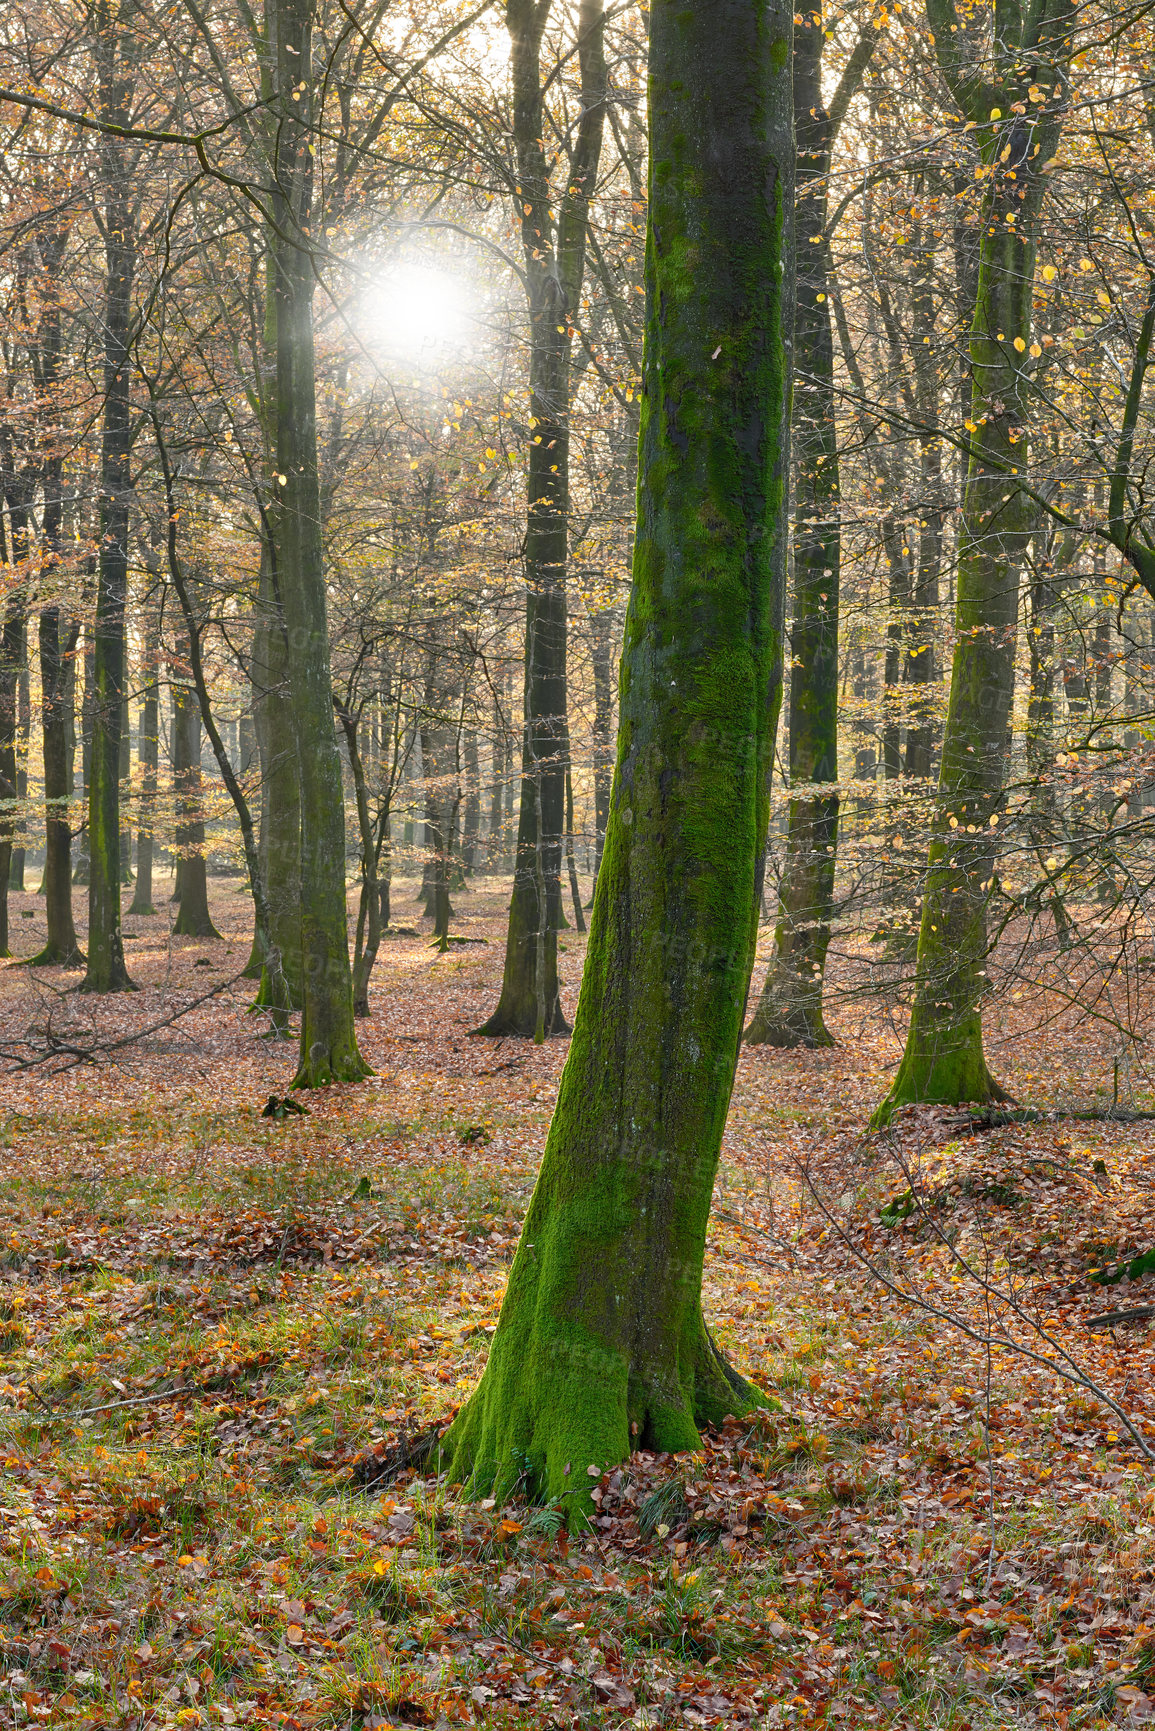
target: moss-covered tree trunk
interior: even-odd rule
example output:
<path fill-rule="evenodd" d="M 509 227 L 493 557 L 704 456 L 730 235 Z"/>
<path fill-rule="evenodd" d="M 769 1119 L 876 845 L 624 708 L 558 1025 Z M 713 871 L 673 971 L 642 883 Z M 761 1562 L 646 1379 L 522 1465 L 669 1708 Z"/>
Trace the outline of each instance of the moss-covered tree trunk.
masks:
<path fill-rule="evenodd" d="M 135 250 L 134 216 L 124 144 L 107 133 L 99 139 L 106 280 L 103 325 L 103 419 L 100 466 L 100 521 L 96 603 L 93 630 L 93 706 L 88 799 L 89 915 L 87 970 L 81 989 L 95 993 L 134 989 L 125 964 L 121 929 L 120 750 L 125 686 L 129 511 L 131 491 L 130 347 Z M 98 6 L 97 67 L 101 116 L 122 127 L 128 121 L 133 84 L 129 8 L 114 9 L 109 0 Z"/>
<path fill-rule="evenodd" d="M 584 275 L 589 205 L 597 178 L 604 121 L 606 80 L 603 38 L 603 0 L 580 0 L 576 30 L 582 105 L 564 191 L 554 212 L 547 153 L 542 48 L 552 0 L 508 0 L 514 141 L 519 181 L 517 192 L 530 322 L 530 441 L 527 469 L 525 680 L 522 789 L 503 980 L 498 1006 L 479 1031 L 484 1034 L 533 1036 L 540 1025 L 543 1001 L 545 1035 L 568 1034 L 558 992 L 556 931 L 565 924 L 561 900 L 565 775 L 568 757 L 566 677 L 566 583 L 569 500 L 570 360 L 572 321 L 577 318 Z"/>
<path fill-rule="evenodd" d="M 292 704 L 301 805 L 301 973 L 302 1003 L 299 1063 L 293 1086 L 309 1087 L 357 1079 L 369 1073 L 356 1044 L 346 910 L 344 794 L 333 711 L 318 473 L 313 322 L 314 265 L 311 249 L 312 8 L 309 0 L 276 0 L 276 82 L 278 119 L 274 207 L 273 275 L 276 316 L 276 405 L 277 503 L 274 577 L 286 634 L 289 694 Z"/>
<path fill-rule="evenodd" d="M 861 37 L 828 110 L 822 92 L 823 31 L 820 11 L 804 12 L 795 36 L 793 68 L 794 117 L 798 157 L 796 217 L 800 238 L 796 279 L 795 336 L 798 365 L 794 385 L 795 512 L 793 544 L 793 598 L 788 723 L 791 796 L 774 950 L 758 1006 L 745 1033 L 746 1042 L 784 1047 L 833 1045 L 823 1017 L 823 984 L 834 890 L 839 801 L 837 790 L 819 791 L 838 779 L 838 630 L 841 544 L 840 490 L 826 232 L 828 168 L 837 131 L 874 46 L 873 30 Z"/>
<path fill-rule="evenodd" d="M 700 1425 L 746 1405 L 751 1393 L 713 1345 L 701 1311 L 701 1279 L 711 1195 L 739 1046 L 757 927 L 773 742 L 781 688 L 782 554 L 786 533 L 793 146 L 790 97 L 791 9 L 767 0 L 655 0 L 649 83 L 650 194 L 638 525 L 622 666 L 617 771 L 572 1049 L 485 1374 L 444 1442 L 450 1473 L 502 1496 L 524 1475 L 537 1494 L 562 1497 L 575 1524 L 588 1514 L 591 1477 L 638 1447 L 696 1448 Z"/>
<path fill-rule="evenodd" d="M 874 1124 L 886 1123 L 896 1107 L 913 1102 L 983 1102 L 1005 1097 L 987 1067 L 982 1041 L 981 1002 L 987 988 L 986 907 L 991 892 L 1012 698 L 1021 564 L 1035 520 L 1034 505 L 1014 479 L 1028 469 L 1028 363 L 1037 228 L 1046 185 L 1043 170 L 1058 142 L 1070 47 L 1070 0 L 1044 0 L 1028 9 L 1024 0 L 1005 0 L 993 46 L 997 83 L 988 82 L 963 55 L 966 46 L 953 0 L 930 0 L 929 10 L 941 71 L 980 143 L 986 190 L 979 255 L 979 281 L 969 347 L 971 376 L 970 449 L 960 533 L 956 610 L 956 640 L 934 828 L 921 916 L 913 1007 L 904 1055 L 891 1088 L 874 1115 Z"/>

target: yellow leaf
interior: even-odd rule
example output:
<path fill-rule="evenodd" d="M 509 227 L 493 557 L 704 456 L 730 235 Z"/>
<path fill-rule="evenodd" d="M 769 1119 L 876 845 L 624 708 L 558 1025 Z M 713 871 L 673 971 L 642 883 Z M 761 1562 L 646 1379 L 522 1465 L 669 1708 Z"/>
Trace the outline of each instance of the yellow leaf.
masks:
<path fill-rule="evenodd" d="M 1021 353 L 1025 351 L 1026 347 L 1025 340 L 1020 336 L 1016 336 L 1013 345 L 1016 351 Z"/>
<path fill-rule="evenodd" d="M 1055 281 L 1058 275 L 1056 267 L 1052 265 L 1048 265 L 1043 268 L 1042 275 L 1045 281 L 1049 283 Z"/>

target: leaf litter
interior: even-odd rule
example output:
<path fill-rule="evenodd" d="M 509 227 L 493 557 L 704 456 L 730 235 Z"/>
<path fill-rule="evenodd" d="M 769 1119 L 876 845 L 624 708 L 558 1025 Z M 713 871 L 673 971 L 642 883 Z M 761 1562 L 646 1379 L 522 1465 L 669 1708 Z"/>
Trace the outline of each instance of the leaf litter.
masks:
<path fill-rule="evenodd" d="M 637 1454 L 598 1479 L 592 1532 L 568 1539 L 557 1508 L 477 1503 L 403 1463 L 389 1487 L 361 1489 L 375 1463 L 450 1416 L 480 1375 L 566 1050 L 470 1038 L 496 988 L 500 943 L 437 955 L 399 936 L 385 941 L 363 1039 L 375 1078 L 309 1099 L 309 1115 L 262 1116 L 291 1080 L 293 1048 L 263 1041 L 236 988 L 189 1010 L 180 1022 L 185 1064 L 155 1038 L 56 1075 L 17 1073 L 3 1079 L 0 1224 L 0 1724 L 346 1726 L 1109 1726 L 1155 1718 L 1155 1484 L 1115 1408 L 1155 1446 L 1151 1328 L 1142 1320 L 1089 1328 L 1105 1303 L 1095 1272 L 1139 1265 L 1110 1294 L 1122 1312 L 1153 1290 L 1140 1261 L 1151 1247 L 1151 1125 L 1055 1120 L 962 1131 L 946 1114 L 909 1114 L 890 1137 L 864 1141 L 861 1126 L 894 1060 L 894 1028 L 846 1019 L 832 1053 L 744 1053 L 716 1189 L 704 1295 L 711 1326 L 765 1403 L 682 1457 Z M 1001 1072 L 1021 1098 L 1046 1106 L 1047 1040 L 1058 1042 L 1067 1090 L 1092 1098 L 1111 1055 L 1068 1040 L 1058 1017 L 1033 1035 L 1026 1004 L 1005 1009 Z M 198 957 L 231 972 L 241 931 L 221 942 L 134 948 L 142 1000 L 84 1009 L 113 1041 L 195 986 Z M 487 883 L 468 897 L 464 934 L 501 938 L 502 887 Z M 5 975 L 0 1036 L 29 1026 L 28 985 Z M 565 995 L 573 1011 L 581 950 L 568 935 Z M 230 891 L 213 885 L 219 927 L 229 933 Z"/>

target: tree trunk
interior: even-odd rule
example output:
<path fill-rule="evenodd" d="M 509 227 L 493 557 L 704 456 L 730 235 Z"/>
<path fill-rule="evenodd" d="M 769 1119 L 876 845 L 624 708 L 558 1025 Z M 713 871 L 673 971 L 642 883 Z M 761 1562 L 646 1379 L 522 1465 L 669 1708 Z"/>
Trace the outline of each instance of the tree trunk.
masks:
<path fill-rule="evenodd" d="M 130 357 L 135 240 L 125 146 L 115 137 L 103 133 L 99 145 L 103 196 L 106 281 L 98 577 L 94 629 L 92 740 L 89 788 L 89 918 L 87 971 L 80 990 L 106 992 L 134 989 L 125 965 L 121 928 L 120 887 L 120 741 L 125 681 L 129 508 L 131 494 Z M 109 0 L 101 0 L 97 11 L 99 110 L 106 121 L 127 125 L 133 81 L 128 59 L 129 8 L 113 9 Z"/>
<path fill-rule="evenodd" d="M 788 479 L 789 321 L 793 159 L 790 94 L 791 11 L 760 0 L 665 0 L 653 8 L 649 95 L 651 141 L 646 333 L 638 524 L 624 651 L 617 772 L 575 1034 L 537 1181 L 483 1379 L 443 1444 L 452 1476 L 501 1498 L 526 1481 L 531 1494 L 561 1499 L 572 1526 L 589 1519 L 593 1479 L 636 1446 L 659 1451 L 698 1448 L 700 1425 L 746 1406 L 752 1393 L 715 1348 L 702 1317 L 701 1279 L 710 1202 L 739 1046 L 756 932 L 775 727 L 781 692 L 781 620 Z"/>
<path fill-rule="evenodd" d="M 284 624 L 272 581 L 273 556 L 267 540 L 262 550 L 262 564 L 252 656 L 253 705 L 261 776 L 260 859 L 270 924 L 270 936 L 279 957 L 286 990 L 293 1009 L 299 1009 L 302 1001 L 300 868 L 301 820 L 296 745 L 288 683 L 287 648 Z M 256 934 L 248 972 L 261 981 L 253 1009 L 271 1007 L 270 986 Z"/>
<path fill-rule="evenodd" d="M 68 663 L 75 653 L 80 624 L 76 623 L 61 642 L 62 610 L 54 604 L 41 610 L 39 621 L 39 652 L 42 698 L 42 725 L 46 826 L 44 888 L 46 898 L 47 938 L 44 948 L 32 959 L 34 965 L 53 963 L 75 968 L 84 964 L 74 925 L 72 901 L 71 836 L 69 817 L 70 720 L 66 701 Z"/>
<path fill-rule="evenodd" d="M 84 671 L 84 686 L 81 702 L 81 801 L 85 814 L 85 820 L 79 832 L 73 876 L 73 885 L 87 885 L 90 880 L 89 836 L 87 819 L 91 773 L 91 745 L 93 734 L 93 725 L 95 682 L 95 662 L 92 630 L 86 627 L 84 631 L 84 650 L 82 659 Z"/>
<path fill-rule="evenodd" d="M 569 504 L 570 356 L 572 320 L 577 319 L 584 273 L 590 202 L 600 161 L 606 90 L 602 0 L 580 0 L 577 24 L 577 49 L 581 80 L 581 117 L 555 222 L 546 156 L 541 51 L 551 0 L 510 0 L 505 11 L 510 35 L 515 147 L 519 182 L 517 193 L 530 319 L 530 423 L 535 432 L 529 448 L 527 486 L 528 515 L 525 540 L 526 616 L 522 790 L 503 980 L 498 1006 L 479 1030 L 480 1034 L 534 1036 L 543 1002 L 545 1035 L 568 1034 L 558 992 L 556 934 L 564 922 L 561 893 L 565 774 L 568 758 L 566 671 L 566 581 Z"/>
<path fill-rule="evenodd" d="M 16 758 L 17 694 L 25 603 L 23 588 L 19 586 L 6 603 L 0 639 L 0 956 L 10 956 L 8 894 L 13 832 L 15 827 L 17 763 Z"/>
<path fill-rule="evenodd" d="M 154 828 L 158 786 L 159 749 L 159 683 L 160 627 L 158 603 L 154 600 L 147 605 L 144 627 L 143 663 L 143 700 L 141 714 L 138 752 L 142 775 L 137 847 L 137 870 L 135 892 L 129 913 L 136 916 L 150 916 L 156 913 L 153 901 Z"/>
<path fill-rule="evenodd" d="M 473 873 L 478 849 L 481 814 L 480 766 L 477 733 L 472 726 L 464 729 L 463 750 L 466 789 L 462 824 L 461 861 L 464 874 L 468 876 Z"/>
<path fill-rule="evenodd" d="M 120 879 L 122 886 L 132 885 L 132 833 L 129 819 L 131 795 L 131 726 L 129 705 L 127 696 L 122 704 L 119 757 L 119 798 L 121 817 L 120 840 Z M 129 681 L 129 671 L 126 665 L 125 676 L 126 686 Z"/>
<path fill-rule="evenodd" d="M 22 623 L 19 654 L 20 664 L 17 684 L 16 791 L 22 814 L 17 820 L 16 835 L 23 839 L 27 832 L 28 756 L 31 728 L 30 686 L 28 664 L 28 623 L 26 615 Z M 26 847 L 22 839 L 12 846 L 9 876 L 10 887 L 19 891 L 25 890 Z"/>
<path fill-rule="evenodd" d="M 956 609 L 957 634 L 934 827 L 920 925 L 914 999 L 905 1052 L 891 1088 L 873 1117 L 876 1125 L 887 1122 L 896 1107 L 912 1102 L 984 1102 L 1006 1097 L 989 1072 L 983 1051 L 980 1004 L 987 987 L 986 909 L 994 874 L 995 846 L 1012 698 L 1021 564 L 1034 521 L 1034 504 L 1013 478 L 1028 467 L 1028 394 L 1019 360 L 1030 344 L 1036 233 L 1044 192 L 1043 167 L 1059 142 L 1061 98 L 1031 105 L 1026 86 L 1036 80 L 1065 89 L 1069 18 L 1067 0 L 1045 0 L 1027 16 L 1022 5 L 1016 30 L 1005 16 L 1006 39 L 996 44 L 997 85 L 988 85 L 963 60 L 953 0 L 929 0 L 938 60 L 954 96 L 975 127 L 986 172 L 978 292 L 970 342 L 972 385 L 969 460 L 960 533 Z M 1024 25 L 1034 34 L 1019 52 Z"/>
<path fill-rule="evenodd" d="M 187 638 L 180 655 L 185 663 L 179 670 L 179 677 L 171 682 L 173 705 L 173 762 L 176 803 L 175 847 L 178 859 L 179 911 L 173 928 L 174 934 L 204 939 L 221 937 L 212 920 L 208 905 L 201 753 L 201 714 L 196 694 L 188 683 Z"/>
<path fill-rule="evenodd" d="M 795 293 L 795 339 L 801 363 L 794 387 L 795 505 L 789 720 L 789 771 L 791 786 L 805 790 L 791 796 L 775 946 L 758 1007 L 745 1034 L 746 1042 L 781 1047 L 826 1047 L 834 1044 L 823 1018 L 823 983 L 833 901 L 839 809 L 838 793 L 817 790 L 838 780 L 838 631 L 841 542 L 841 502 L 834 383 L 834 363 L 825 236 L 829 164 L 837 128 L 873 47 L 873 32 L 862 36 L 828 112 L 822 90 L 823 29 L 819 12 L 803 14 L 794 39 L 793 91 L 797 160 L 796 220 L 800 236 Z"/>
<path fill-rule="evenodd" d="M 311 218 L 312 14 L 310 0 L 276 0 L 277 87 L 279 119 L 273 250 L 276 321 L 277 455 L 276 580 L 288 644 L 288 685 L 293 711 L 301 802 L 301 944 L 302 1006 L 299 1063 L 293 1086 L 308 1087 L 358 1079 L 369 1073 L 357 1047 L 353 1014 L 346 906 L 344 798 L 332 700 L 318 476 L 313 323 L 314 266 L 309 235 Z"/>
<path fill-rule="evenodd" d="M 595 835 L 594 891 L 601 864 L 609 809 L 613 770 L 613 688 L 612 643 L 613 615 L 609 609 L 600 609 L 592 615 L 591 654 L 594 689 L 593 768 L 594 774 Z"/>

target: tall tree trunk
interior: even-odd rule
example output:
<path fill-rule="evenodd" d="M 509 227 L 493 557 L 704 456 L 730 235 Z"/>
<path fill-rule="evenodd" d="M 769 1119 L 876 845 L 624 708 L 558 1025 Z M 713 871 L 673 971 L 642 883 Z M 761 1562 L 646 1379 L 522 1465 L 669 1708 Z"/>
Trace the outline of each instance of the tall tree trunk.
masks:
<path fill-rule="evenodd" d="M 16 790 L 21 812 L 16 828 L 17 839 L 12 848 L 9 877 L 10 887 L 20 891 L 25 890 L 26 847 L 22 838 L 27 834 L 28 757 L 31 728 L 31 709 L 28 661 L 28 623 L 26 614 L 22 624 L 19 654 L 20 664 L 17 683 Z"/>
<path fill-rule="evenodd" d="M 23 587 L 19 586 L 8 598 L 0 631 L 0 956 L 10 956 L 8 895 L 11 857 L 17 805 L 17 763 L 16 754 L 17 694 L 20 660 L 20 646 L 26 605 Z"/>
<path fill-rule="evenodd" d="M 971 334 L 971 443 L 960 534 L 954 656 L 934 829 L 920 923 L 914 999 L 904 1057 L 873 1122 L 885 1123 L 897 1107 L 913 1101 L 982 1102 L 1006 1097 L 988 1070 L 982 1044 L 981 1002 L 987 987 L 986 909 L 994 874 L 995 846 L 1012 698 L 1021 563 L 1034 523 L 1034 504 L 1013 478 L 1027 469 L 1029 396 L 1019 358 L 1029 348 L 1037 227 L 1047 178 L 1040 172 L 1055 150 L 1061 129 L 1062 94 L 1030 103 L 1027 88 L 1037 84 L 1065 92 L 1070 43 L 1070 0 L 1045 0 L 1028 10 L 1024 0 L 1006 0 L 994 49 L 998 84 L 987 83 L 962 56 L 965 46 L 953 0 L 928 0 L 938 59 L 952 94 L 975 129 L 986 171 L 978 292 Z"/>
<path fill-rule="evenodd" d="M 121 928 L 120 885 L 120 744 L 125 682 L 129 507 L 131 493 L 130 352 L 135 246 L 134 221 L 124 143 L 110 134 L 101 134 L 100 146 L 106 281 L 104 316 L 103 419 L 101 452 L 99 560 L 94 630 L 94 682 L 89 790 L 89 922 L 87 970 L 81 991 L 108 992 L 134 989 L 125 965 Z M 97 29 L 99 106 L 102 119 L 122 126 L 128 123 L 133 85 L 129 48 L 131 36 L 130 6 L 114 8 L 110 0 L 98 0 Z"/>
<path fill-rule="evenodd" d="M 131 789 L 131 725 L 129 704 L 127 695 L 122 703 L 119 756 L 119 799 L 121 818 L 119 850 L 120 854 L 120 881 L 123 886 L 132 885 L 132 833 L 130 819 Z M 129 671 L 126 663 L 125 684 L 129 682 Z"/>
<path fill-rule="evenodd" d="M 299 1010 L 302 1000 L 300 869 L 301 865 L 301 816 L 296 744 L 288 682 L 288 655 L 284 623 L 272 580 L 273 554 L 267 539 L 262 550 L 262 566 L 252 656 L 254 718 L 261 773 L 260 856 L 272 941 L 276 949 L 290 1003 Z M 249 969 L 261 982 L 253 1008 L 269 1008 L 272 986 L 263 963 L 257 934 Z"/>
<path fill-rule="evenodd" d="M 481 815 L 480 767 L 477 733 L 475 727 L 465 727 L 463 738 L 463 753 L 465 777 L 465 797 L 462 823 L 461 862 L 464 874 L 468 876 L 473 873 L 478 850 Z"/>
<path fill-rule="evenodd" d="M 159 691 L 160 627 L 159 602 L 155 599 L 148 601 L 145 611 L 142 672 L 143 691 L 138 752 L 142 776 L 137 837 L 137 871 L 134 897 L 128 913 L 137 916 L 152 916 L 156 911 L 153 902 L 154 831 L 158 786 L 159 750 Z"/>
<path fill-rule="evenodd" d="M 41 609 L 38 628 L 40 669 L 46 826 L 44 888 L 46 898 L 47 938 L 44 948 L 33 958 L 33 964 L 58 964 L 73 968 L 84 964 L 74 925 L 72 901 L 71 830 L 69 819 L 70 720 L 66 702 L 68 663 L 74 655 L 79 636 L 79 623 L 74 624 L 62 640 L 63 612 L 56 604 Z"/>
<path fill-rule="evenodd" d="M 86 816 L 78 838 L 73 876 L 74 885 L 88 885 L 90 880 L 90 857 L 88 824 L 87 819 L 91 778 L 91 746 L 92 742 L 95 688 L 95 659 L 92 630 L 85 626 L 82 662 L 84 673 L 84 687 L 81 699 L 81 802 Z"/>
<path fill-rule="evenodd" d="M 189 683 L 187 636 L 181 650 L 182 665 L 170 685 L 173 703 L 173 762 L 176 803 L 175 847 L 178 859 L 179 909 L 173 934 L 198 938 L 219 938 L 208 905 L 201 749 L 201 714 L 197 695 Z"/>
<path fill-rule="evenodd" d="M 793 91 L 797 160 L 796 220 L 801 238 L 796 274 L 795 339 L 801 363 L 794 384 L 795 503 L 789 709 L 789 775 L 793 793 L 789 804 L 785 863 L 780 884 L 775 948 L 757 1009 L 744 1036 L 748 1044 L 823 1047 L 834 1044 L 823 1018 L 823 984 L 834 890 L 839 794 L 817 790 L 838 780 L 838 633 L 841 541 L 841 504 L 826 241 L 827 189 L 831 153 L 841 120 L 874 47 L 873 29 L 861 37 L 828 112 L 822 90 L 823 29 L 819 12 L 804 13 L 795 33 Z"/>
<path fill-rule="evenodd" d="M 558 992 L 556 934 L 564 919 L 560 901 L 568 736 L 566 681 L 566 582 L 569 503 L 570 357 L 572 321 L 578 317 L 585 263 L 590 200 L 596 184 L 604 120 L 606 86 L 602 0 L 579 0 L 577 49 L 581 81 L 581 116 L 555 220 L 549 177 L 541 52 L 552 0 L 510 0 L 507 4 L 520 222 L 530 318 L 530 423 L 535 431 L 529 449 L 527 485 L 528 516 L 525 541 L 526 615 L 522 791 L 503 980 L 498 1006 L 479 1031 L 484 1034 L 534 1036 L 543 1002 L 545 1035 L 568 1034 Z"/>
<path fill-rule="evenodd" d="M 781 690 L 781 629 L 788 478 L 789 324 L 793 159 L 790 93 L 791 10 L 764 0 L 658 0 L 653 7 L 649 90 L 650 192 L 638 527 L 623 662 L 617 773 L 575 1033 L 540 1171 L 482 1380 L 443 1443 L 451 1475 L 502 1498 L 527 1479 L 531 1494 L 560 1499 L 573 1526 L 590 1518 L 592 1480 L 632 1449 L 696 1449 L 700 1425 L 746 1406 L 751 1392 L 714 1346 L 702 1315 L 701 1284 L 708 1213 L 739 1046 L 757 927 L 774 737 Z"/>
<path fill-rule="evenodd" d="M 613 688 L 612 643 L 613 615 L 610 609 L 599 609 L 591 617 L 591 657 L 594 687 L 593 767 L 594 779 L 595 835 L 594 890 L 600 869 L 608 820 L 613 769 Z"/>
<path fill-rule="evenodd" d="M 287 636 L 289 692 L 293 709 L 301 803 L 301 944 L 302 1006 L 299 1063 L 293 1086 L 308 1087 L 358 1079 L 369 1072 L 356 1045 L 346 908 L 344 797 L 332 699 L 318 476 L 313 323 L 314 264 L 311 249 L 312 8 L 309 0 L 275 0 L 278 116 L 273 252 L 276 319 L 277 448 L 276 583 Z"/>

